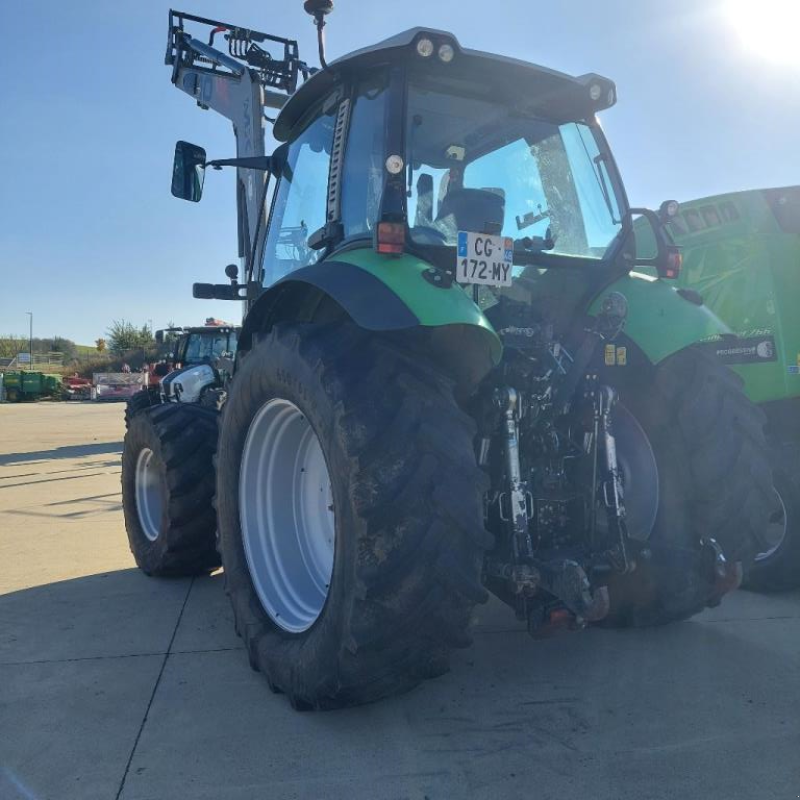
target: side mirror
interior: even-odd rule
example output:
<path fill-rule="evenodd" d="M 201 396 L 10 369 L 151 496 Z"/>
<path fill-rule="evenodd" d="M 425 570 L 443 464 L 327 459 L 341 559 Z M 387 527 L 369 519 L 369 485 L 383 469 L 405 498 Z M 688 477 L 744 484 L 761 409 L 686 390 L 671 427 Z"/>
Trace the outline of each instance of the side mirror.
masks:
<path fill-rule="evenodd" d="M 206 152 L 204 148 L 184 141 L 177 141 L 175 149 L 172 178 L 171 191 L 173 196 L 193 202 L 199 202 L 202 196 L 206 161 Z"/>
<path fill-rule="evenodd" d="M 163 344 L 164 340 L 164 331 L 162 330 L 157 330 L 155 333 L 155 342 L 160 345 Z"/>
<path fill-rule="evenodd" d="M 680 210 L 680 204 L 675 200 L 667 200 L 662 203 L 659 208 L 658 215 L 660 219 L 663 223 L 668 223 L 675 217 L 676 217 Z"/>
<path fill-rule="evenodd" d="M 640 215 L 633 225 L 635 240 L 636 254 L 634 263 L 638 266 L 650 267 L 655 269 L 659 277 L 673 280 L 679 278 L 682 265 L 681 248 L 675 245 L 664 223 L 677 213 L 677 203 L 669 201 L 662 206 L 658 214 L 650 209 L 638 208 L 631 209 L 631 214 Z M 674 213 L 666 212 L 665 207 L 674 203 Z"/>

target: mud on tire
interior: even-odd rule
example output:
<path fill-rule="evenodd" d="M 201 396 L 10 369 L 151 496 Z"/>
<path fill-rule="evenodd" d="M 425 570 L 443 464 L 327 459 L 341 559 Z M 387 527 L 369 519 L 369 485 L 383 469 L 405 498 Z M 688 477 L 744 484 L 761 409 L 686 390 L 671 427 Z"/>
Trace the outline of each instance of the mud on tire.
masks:
<path fill-rule="evenodd" d="M 688 348 L 666 359 L 646 381 L 621 377 L 617 384 L 621 401 L 633 412 L 649 437 L 659 469 L 661 494 L 655 525 L 648 541 L 653 558 L 642 562 L 632 574 L 614 579 L 609 586 L 612 608 L 605 624 L 621 626 L 657 625 L 691 616 L 717 601 L 706 570 L 681 568 L 668 561 L 659 563 L 659 546 L 697 552 L 701 539 L 715 538 L 729 561 L 741 561 L 744 566 L 752 560 L 773 506 L 772 476 L 764 432 L 764 413 L 744 396 L 740 378 L 697 348 Z"/>
<path fill-rule="evenodd" d="M 139 411 L 132 419 L 124 440 L 122 463 L 122 485 L 123 507 L 130 547 L 137 564 L 146 574 L 156 576 L 180 576 L 200 574 L 220 565 L 215 546 L 216 515 L 213 507 L 214 479 L 213 457 L 216 450 L 218 414 L 194 405 L 164 404 Z M 142 495 L 137 493 L 137 467 L 150 458 L 146 474 L 152 479 L 152 525 L 144 524 L 139 505 Z"/>
<path fill-rule="evenodd" d="M 483 527 L 482 498 L 487 482 L 476 464 L 472 444 L 475 424 L 455 404 L 452 385 L 436 368 L 388 340 L 341 323 L 332 326 L 294 325 L 277 327 L 247 355 L 232 384 L 223 414 L 219 452 L 217 498 L 220 549 L 238 634 L 243 637 L 252 667 L 264 673 L 273 690 L 287 693 L 295 708 L 331 708 L 368 702 L 411 688 L 422 680 L 447 671 L 449 649 L 469 645 L 468 627 L 473 606 L 488 597 L 480 582 L 482 558 L 492 539 Z M 239 488 L 242 454 L 251 421 L 275 397 L 291 402 L 303 413 L 319 439 L 327 465 L 335 511 L 335 551 L 327 599 L 316 621 L 301 634 L 289 633 L 274 622 L 260 601 L 249 572 L 240 527 Z"/>

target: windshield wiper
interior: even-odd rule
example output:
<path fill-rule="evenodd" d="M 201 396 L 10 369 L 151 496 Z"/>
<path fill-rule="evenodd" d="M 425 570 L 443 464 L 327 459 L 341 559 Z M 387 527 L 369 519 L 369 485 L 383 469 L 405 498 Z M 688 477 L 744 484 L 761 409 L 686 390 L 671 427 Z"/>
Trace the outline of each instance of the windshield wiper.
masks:
<path fill-rule="evenodd" d="M 621 224 L 621 220 L 616 219 L 612 206 L 610 191 L 604 170 L 601 167 L 601 163 L 604 164 L 606 160 L 605 154 L 600 153 L 592 160 L 595 167 L 596 176 L 613 224 Z"/>
<path fill-rule="evenodd" d="M 606 179 L 606 174 L 601 167 L 607 160 L 606 154 L 602 152 L 592 159 L 582 133 L 579 131 L 578 137 L 582 144 L 587 157 L 593 165 L 593 170 L 612 222 L 614 224 L 621 224 L 622 221 L 617 219 L 615 216 L 611 199 L 611 192 Z"/>

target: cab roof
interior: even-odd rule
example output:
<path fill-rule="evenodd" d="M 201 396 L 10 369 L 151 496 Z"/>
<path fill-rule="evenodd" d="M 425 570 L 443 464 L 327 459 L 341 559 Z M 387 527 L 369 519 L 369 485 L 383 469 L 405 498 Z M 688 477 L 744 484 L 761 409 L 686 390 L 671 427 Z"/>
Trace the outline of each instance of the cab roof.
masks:
<path fill-rule="evenodd" d="M 431 70 L 446 75 L 451 69 L 454 76 L 484 87 L 487 93 L 498 100 L 557 121 L 571 121 L 591 118 L 598 111 L 611 107 L 616 101 L 616 86 L 610 79 L 591 73 L 575 77 L 521 60 L 462 47 L 453 33 L 429 28 L 415 27 L 368 47 L 357 50 L 337 59 L 311 77 L 289 98 L 281 110 L 274 125 L 273 135 L 279 141 L 286 141 L 308 108 L 362 71 L 381 65 L 403 61 L 422 67 L 427 63 Z M 424 59 L 416 53 L 416 43 L 424 37 L 434 41 L 434 54 Z M 456 50 L 451 63 L 441 63 L 437 57 L 438 48 L 446 42 Z"/>

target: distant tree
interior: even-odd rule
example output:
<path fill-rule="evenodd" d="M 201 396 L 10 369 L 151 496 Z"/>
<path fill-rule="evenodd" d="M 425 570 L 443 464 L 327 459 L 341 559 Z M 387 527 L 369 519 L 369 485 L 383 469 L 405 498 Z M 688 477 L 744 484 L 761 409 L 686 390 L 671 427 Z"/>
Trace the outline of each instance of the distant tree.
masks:
<path fill-rule="evenodd" d="M 64 362 L 70 362 L 77 358 L 78 353 L 76 344 L 71 340 L 58 336 L 54 336 L 49 349 L 52 352 L 59 352 L 64 354 Z"/>
<path fill-rule="evenodd" d="M 155 343 L 153 332 L 149 325 L 143 325 L 139 330 L 139 337 L 138 346 L 142 348 L 152 348 Z"/>
<path fill-rule="evenodd" d="M 28 340 L 22 337 L 11 335 L 0 337 L 0 358 L 12 358 L 22 351 L 27 352 L 28 348 Z"/>
<path fill-rule="evenodd" d="M 119 354 L 131 350 L 152 348 L 154 341 L 150 328 L 146 325 L 137 328 L 131 323 L 123 319 L 114 321 L 107 331 L 108 347 L 112 353 Z"/>
<path fill-rule="evenodd" d="M 96 350 L 101 353 L 106 350 L 106 339 L 102 338 L 97 338 L 99 339 L 95 340 Z"/>

